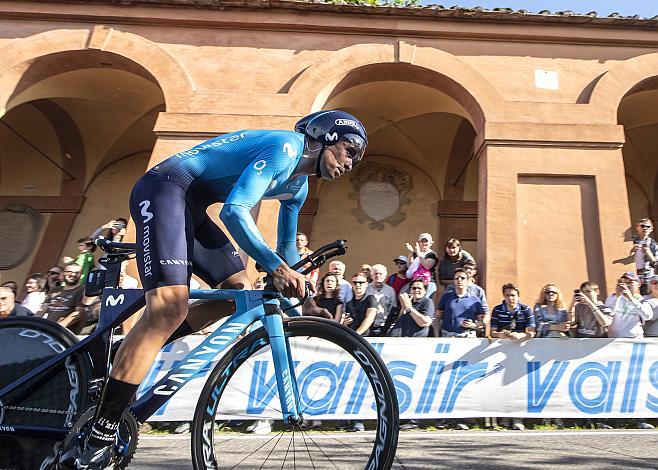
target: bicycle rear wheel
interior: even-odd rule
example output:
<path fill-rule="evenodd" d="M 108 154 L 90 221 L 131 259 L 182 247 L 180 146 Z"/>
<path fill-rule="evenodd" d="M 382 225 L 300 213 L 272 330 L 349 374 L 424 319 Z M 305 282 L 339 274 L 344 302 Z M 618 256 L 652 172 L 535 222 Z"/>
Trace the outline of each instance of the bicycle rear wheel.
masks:
<path fill-rule="evenodd" d="M 381 358 L 367 342 L 353 331 L 325 319 L 298 317 L 284 320 L 284 329 L 296 374 L 304 421 L 301 425 L 283 425 L 268 336 L 263 329 L 257 330 L 239 342 L 215 367 L 205 385 L 196 408 L 192 430 L 192 453 L 194 469 L 250 468 L 351 469 L 388 469 L 392 464 L 397 445 L 398 431 L 398 405 L 393 382 Z M 245 435 L 244 420 L 268 420 L 274 431 L 265 435 Z M 366 431 L 350 434 L 335 430 L 346 421 L 337 421 L 336 417 L 347 420 L 353 428 L 356 420 L 366 423 Z M 318 429 L 310 430 L 303 426 L 321 418 L 323 423 Z"/>
<path fill-rule="evenodd" d="M 87 398 L 87 386 L 91 368 L 88 356 L 81 353 L 76 353 L 57 366 L 2 399 L 0 403 L 0 430 L 5 432 L 18 425 L 29 425 L 62 428 L 70 427 L 85 405 Z M 0 319 L 0 342 L 2 349 L 0 356 L 0 388 L 6 386 L 66 349 L 79 340 L 72 333 L 54 322 L 32 317 Z M 0 468 L 38 470 L 44 462 L 55 456 L 58 440 L 6 435 L 0 435 Z"/>

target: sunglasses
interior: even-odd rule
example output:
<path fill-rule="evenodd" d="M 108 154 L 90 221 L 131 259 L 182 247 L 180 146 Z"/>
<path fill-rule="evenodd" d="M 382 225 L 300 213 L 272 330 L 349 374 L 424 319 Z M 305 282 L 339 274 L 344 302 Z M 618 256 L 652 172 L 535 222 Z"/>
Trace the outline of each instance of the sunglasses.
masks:
<path fill-rule="evenodd" d="M 467 280 L 468 278 L 464 276 L 458 276 L 453 278 L 455 280 Z"/>
<path fill-rule="evenodd" d="M 643 229 L 650 229 L 653 227 L 650 225 L 646 225 L 642 224 L 639 226 Z"/>
<path fill-rule="evenodd" d="M 543 292 L 547 295 L 555 294 L 556 295 L 559 293 L 556 291 L 551 290 L 547 290 Z"/>
<path fill-rule="evenodd" d="M 416 286 L 412 287 L 410 287 L 410 290 L 420 290 L 424 289 L 424 287 Z"/>
<path fill-rule="evenodd" d="M 52 271 L 48 271 L 48 274 L 51 275 L 59 275 L 60 273 L 61 272 Z"/>
<path fill-rule="evenodd" d="M 368 282 L 366 281 L 352 281 L 352 284 L 358 285 L 361 284 L 365 284 Z"/>
<path fill-rule="evenodd" d="M 393 263 L 402 265 L 404 264 L 408 264 L 406 262 L 400 261 L 396 261 Z"/>

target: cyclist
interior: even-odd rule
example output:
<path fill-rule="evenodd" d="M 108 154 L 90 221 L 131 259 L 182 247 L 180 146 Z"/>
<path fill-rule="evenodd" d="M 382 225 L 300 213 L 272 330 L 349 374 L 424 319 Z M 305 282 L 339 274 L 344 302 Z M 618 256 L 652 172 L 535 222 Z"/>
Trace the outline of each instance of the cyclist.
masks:
<path fill-rule="evenodd" d="M 300 259 L 296 247 L 297 217 L 308 191 L 308 176 L 313 174 L 327 180 L 335 180 L 354 167 L 363 157 L 367 141 L 366 129 L 355 116 L 339 110 L 326 110 L 307 115 L 295 124 L 295 132 L 275 130 L 243 130 L 216 137 L 172 156 L 151 169 L 136 183 L 130 198 L 131 215 L 135 222 L 138 248 L 137 263 L 146 298 L 146 310 L 119 348 L 88 435 L 80 435 L 60 457 L 61 467 L 99 469 L 112 465 L 114 438 L 123 412 L 165 342 L 194 332 L 208 322 L 207 313 L 200 310 L 199 318 L 188 317 L 189 280 L 193 272 L 210 285 L 225 288 L 250 288 L 250 284 L 237 252 L 221 229 L 213 223 L 206 213 L 207 206 L 217 202 L 225 203 L 219 217 L 238 245 L 272 275 L 275 287 L 286 297 L 304 297 L 306 278 L 288 267 Z M 261 199 L 280 199 L 276 253 L 266 244 L 257 228 L 250 211 Z M 224 312 L 215 310 L 216 317 L 229 313 L 228 306 Z"/>

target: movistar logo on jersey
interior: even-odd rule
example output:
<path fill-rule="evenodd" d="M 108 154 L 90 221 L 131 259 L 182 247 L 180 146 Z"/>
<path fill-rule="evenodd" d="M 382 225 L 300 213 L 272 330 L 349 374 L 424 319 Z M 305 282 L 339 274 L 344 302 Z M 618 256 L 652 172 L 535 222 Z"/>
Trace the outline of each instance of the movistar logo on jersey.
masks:
<path fill-rule="evenodd" d="M 347 119 L 336 119 L 335 122 L 336 125 L 346 126 L 350 126 L 355 128 L 359 127 L 356 121 L 355 120 Z"/>

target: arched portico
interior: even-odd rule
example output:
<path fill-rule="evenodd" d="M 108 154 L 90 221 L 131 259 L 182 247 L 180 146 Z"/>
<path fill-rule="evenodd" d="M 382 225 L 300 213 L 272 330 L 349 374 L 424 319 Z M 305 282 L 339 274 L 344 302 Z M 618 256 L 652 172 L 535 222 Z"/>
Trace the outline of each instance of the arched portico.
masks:
<path fill-rule="evenodd" d="M 12 148 L 12 153 L 2 153 L 0 189 L 2 207 L 18 202 L 38 209 L 43 218 L 41 241 L 33 250 L 34 255 L 7 275 L 19 280 L 30 271 L 42 271 L 57 263 L 60 255 L 75 255 L 76 239 L 91 234 L 95 227 L 119 216 L 128 217 L 127 200 L 130 188 L 145 169 L 155 141 L 153 130 L 156 118 L 170 103 L 173 108 L 192 92 L 191 82 L 180 66 L 156 44 L 132 34 L 99 27 L 88 30 L 57 30 L 27 38 L 1 49 L 9 69 L 0 76 L 1 140 L 3 148 Z"/>
<path fill-rule="evenodd" d="M 396 169 L 425 189 L 415 194 L 409 192 L 412 203 L 400 211 L 404 213 L 391 228 L 385 222 L 365 225 L 353 233 L 351 237 L 389 237 L 391 250 L 400 251 L 404 249 L 396 236 L 412 242 L 419 232 L 429 231 L 435 236 L 439 251 L 445 237 L 463 237 L 474 251 L 477 237 L 478 171 L 473 151 L 483 140 L 486 109 L 496 109 L 503 101 L 494 88 L 476 71 L 448 53 L 412 46 L 401 42 L 395 45 L 357 45 L 336 52 L 330 59 L 307 69 L 289 90 L 292 98 L 308 112 L 320 109 L 339 108 L 351 112 L 363 121 L 369 133 L 370 142 L 366 164 L 379 165 L 374 178 L 391 178 Z M 324 241 L 323 227 L 335 226 L 330 220 L 332 210 L 336 217 L 343 213 L 343 225 L 368 203 L 355 190 L 354 175 L 350 175 L 350 181 L 312 187 L 303 214 L 302 230 L 312 231 L 311 240 L 317 243 Z M 338 195 L 346 196 L 350 191 L 353 195 L 339 203 L 345 206 L 337 212 L 334 206 L 326 206 L 329 195 L 334 204 Z M 387 263 L 391 261 L 373 253 L 376 259 L 362 261 Z M 323 190 L 336 185 L 342 186 L 340 190 L 324 194 Z M 373 247 L 363 239 L 356 246 Z M 370 233 L 375 225 L 385 233 Z M 400 191 L 402 185 L 393 183 Z"/>
<path fill-rule="evenodd" d="M 26 88 L 43 78 L 43 74 L 35 73 L 28 83 L 21 83 L 25 78 L 25 73 L 35 60 L 62 52 L 95 50 L 112 53 L 124 58 L 148 72 L 162 90 L 167 111 L 176 112 L 181 103 L 185 103 L 194 91 L 194 84 L 182 65 L 172 56 L 155 43 L 137 35 L 104 26 L 96 26 L 90 29 L 68 30 L 55 30 L 37 34 L 17 41 L 0 48 L 0 54 L 3 58 L 5 72 L 0 74 L 0 115 L 6 113 L 10 107 L 18 105 L 20 101 L 10 103 L 16 92 Z"/>

